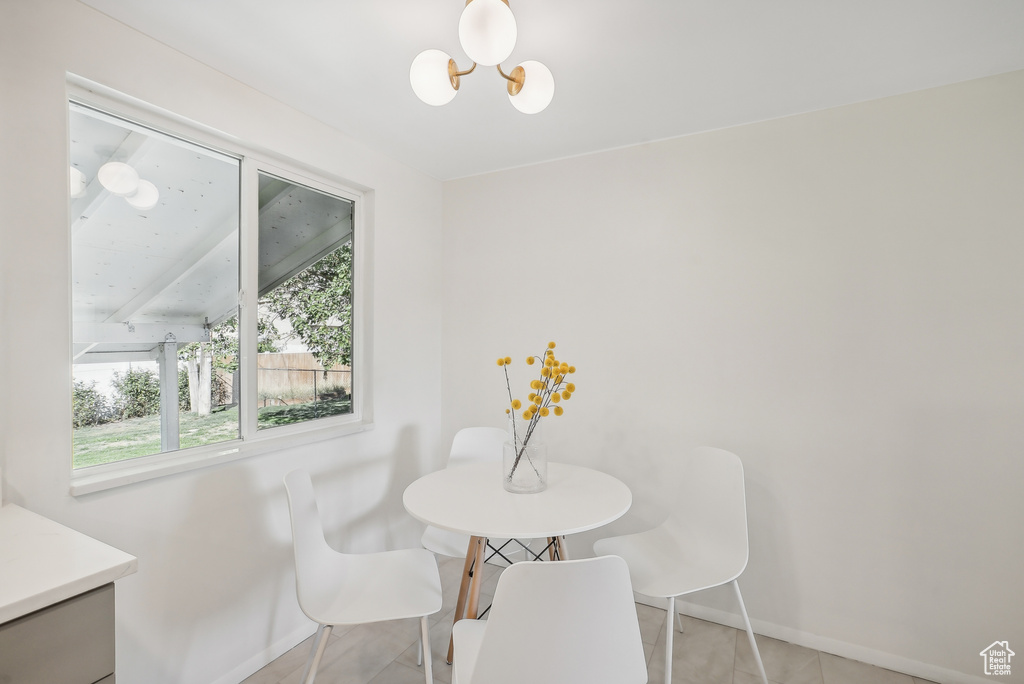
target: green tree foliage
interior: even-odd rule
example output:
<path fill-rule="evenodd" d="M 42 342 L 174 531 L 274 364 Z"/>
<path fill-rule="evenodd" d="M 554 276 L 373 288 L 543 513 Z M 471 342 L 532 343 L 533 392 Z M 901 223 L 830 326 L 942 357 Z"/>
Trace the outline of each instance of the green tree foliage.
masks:
<path fill-rule="evenodd" d="M 178 402 L 180 411 L 189 411 L 191 406 L 190 401 L 188 379 L 188 373 L 186 368 L 179 368 L 178 373 Z"/>
<path fill-rule="evenodd" d="M 120 419 L 141 417 L 159 413 L 160 405 L 160 385 L 158 375 L 150 370 L 129 368 L 125 373 L 114 372 L 112 384 L 115 394 L 114 398 L 115 412 Z"/>
<path fill-rule="evenodd" d="M 73 386 L 73 427 L 78 428 L 106 423 L 113 419 L 113 409 L 103 394 L 96 390 L 96 381 L 87 384 L 82 381 L 74 381 Z"/>
<path fill-rule="evenodd" d="M 351 364 L 352 306 L 352 242 L 344 245 L 265 295 L 260 299 L 260 307 L 278 318 L 287 320 L 294 335 L 299 338 L 324 369 Z"/>

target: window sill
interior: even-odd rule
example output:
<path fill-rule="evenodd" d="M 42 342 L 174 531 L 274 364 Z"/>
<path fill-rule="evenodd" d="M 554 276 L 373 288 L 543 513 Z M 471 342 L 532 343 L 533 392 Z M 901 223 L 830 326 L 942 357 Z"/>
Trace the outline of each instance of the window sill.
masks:
<path fill-rule="evenodd" d="M 284 427 L 271 429 L 272 434 L 258 434 L 256 438 L 245 442 L 237 440 L 80 469 L 72 471 L 69 494 L 76 497 L 145 481 L 169 475 L 187 472 L 260 454 L 327 440 L 372 429 L 372 422 L 349 419 L 320 427 L 297 426 L 297 430 Z"/>

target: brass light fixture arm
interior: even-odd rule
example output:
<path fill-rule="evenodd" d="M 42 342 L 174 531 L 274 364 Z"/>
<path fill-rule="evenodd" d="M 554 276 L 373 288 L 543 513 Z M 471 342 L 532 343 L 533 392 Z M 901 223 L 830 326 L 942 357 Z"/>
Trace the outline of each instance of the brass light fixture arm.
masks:
<path fill-rule="evenodd" d="M 449 59 L 448 70 L 449 79 L 452 86 L 456 91 L 459 89 L 460 77 L 472 73 L 478 65 L 475 61 L 472 67 L 464 71 L 459 71 L 454 59 Z"/>
<path fill-rule="evenodd" d="M 510 96 L 514 96 L 520 92 L 525 82 L 525 70 L 520 66 L 515 67 L 510 74 L 505 74 L 502 70 L 500 64 L 495 66 L 501 76 L 508 81 L 507 90 Z"/>

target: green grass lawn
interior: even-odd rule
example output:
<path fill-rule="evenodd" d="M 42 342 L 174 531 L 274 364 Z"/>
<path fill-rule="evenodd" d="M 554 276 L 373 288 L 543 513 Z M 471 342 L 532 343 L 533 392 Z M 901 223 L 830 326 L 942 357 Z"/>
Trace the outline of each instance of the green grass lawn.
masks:
<path fill-rule="evenodd" d="M 160 417 L 155 415 L 80 428 L 73 430 L 73 468 L 80 468 L 160 453 Z M 188 412 L 180 413 L 179 433 L 181 449 L 231 440 L 238 437 L 238 408 L 233 406 L 213 411 L 208 417 Z M 344 414 L 351 411 L 351 400 L 346 398 L 302 404 L 265 407 L 257 410 L 258 429 L 290 424 L 327 416 Z"/>
<path fill-rule="evenodd" d="M 335 415 L 339 415 L 351 412 L 351 401 L 348 397 L 340 399 L 328 399 L 317 402 L 292 405 L 269 406 L 258 409 L 258 429 L 283 425 Z"/>

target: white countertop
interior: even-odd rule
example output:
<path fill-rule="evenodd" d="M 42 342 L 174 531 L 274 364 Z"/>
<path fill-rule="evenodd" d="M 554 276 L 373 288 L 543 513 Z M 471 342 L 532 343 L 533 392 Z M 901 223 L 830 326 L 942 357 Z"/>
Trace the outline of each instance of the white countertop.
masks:
<path fill-rule="evenodd" d="M 0 506 L 0 624 L 101 586 L 137 571 L 137 559 L 131 555 L 13 504 Z"/>

